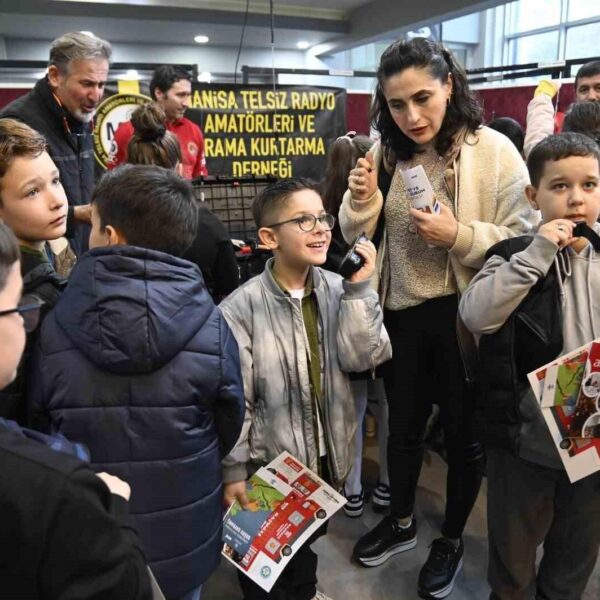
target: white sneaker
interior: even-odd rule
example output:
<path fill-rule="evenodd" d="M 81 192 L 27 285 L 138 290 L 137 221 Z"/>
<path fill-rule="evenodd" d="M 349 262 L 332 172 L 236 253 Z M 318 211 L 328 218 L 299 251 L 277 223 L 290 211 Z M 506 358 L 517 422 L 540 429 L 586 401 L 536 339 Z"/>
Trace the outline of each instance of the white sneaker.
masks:
<path fill-rule="evenodd" d="M 323 593 L 321 591 L 317 591 L 315 596 L 314 596 L 312 600 L 332 600 L 331 598 L 327 596 Z"/>

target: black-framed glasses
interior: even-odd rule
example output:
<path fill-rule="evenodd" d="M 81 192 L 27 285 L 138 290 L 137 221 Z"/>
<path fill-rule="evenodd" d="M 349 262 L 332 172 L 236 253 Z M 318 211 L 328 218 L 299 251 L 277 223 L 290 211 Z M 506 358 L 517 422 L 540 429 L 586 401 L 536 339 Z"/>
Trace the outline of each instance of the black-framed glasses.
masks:
<path fill-rule="evenodd" d="M 25 331 L 30 332 L 34 331 L 39 323 L 41 308 L 45 303 L 35 296 L 23 296 L 20 301 L 17 307 L 7 310 L 0 311 L 0 317 L 16 313 L 19 313 L 23 319 Z"/>
<path fill-rule="evenodd" d="M 302 232 L 312 232 L 316 226 L 317 221 L 328 231 L 333 229 L 336 220 L 333 215 L 327 213 L 317 217 L 311 214 L 307 214 L 291 219 L 266 226 L 267 227 L 275 227 L 290 223 L 296 223 Z"/>

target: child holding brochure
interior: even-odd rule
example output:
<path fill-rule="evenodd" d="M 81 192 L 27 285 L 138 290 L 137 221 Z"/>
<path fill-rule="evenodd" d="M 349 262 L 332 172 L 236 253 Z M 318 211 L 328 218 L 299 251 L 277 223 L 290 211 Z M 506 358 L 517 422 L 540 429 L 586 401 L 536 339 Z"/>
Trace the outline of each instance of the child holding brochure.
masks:
<path fill-rule="evenodd" d="M 599 471 L 571 484 L 545 422 L 538 400 L 527 380 L 527 373 L 597 338 L 600 331 L 600 228 L 597 222 L 600 212 L 600 150 L 592 140 L 580 134 L 565 133 L 544 138 L 530 153 L 527 164 L 531 180 L 525 191 L 532 206 L 541 212 L 543 220 L 536 235 L 521 236 L 498 243 L 488 251 L 487 262 L 466 291 L 460 303 L 460 314 L 467 327 L 479 337 L 480 379 L 484 394 L 482 435 L 487 445 L 488 477 L 489 582 L 492 589 L 491 599 L 512 600 L 535 598 L 551 600 L 574 600 L 581 598 L 596 561 L 600 540 L 600 475 Z M 543 557 L 536 575 L 536 549 L 543 542 Z"/>
<path fill-rule="evenodd" d="M 238 342 L 246 402 L 246 414 L 242 433 L 236 446 L 224 463 L 225 500 L 230 504 L 236 498 L 246 507 L 246 478 L 285 450 L 339 489 L 351 468 L 353 456 L 352 442 L 357 425 L 351 384 L 346 372 L 371 370 L 391 357 L 391 350 L 376 292 L 369 286 L 377 255 L 373 244 L 367 241 L 356 244 L 356 252 L 362 259 L 363 265 L 347 279 L 317 267 L 325 262 L 335 218 L 325 212 L 321 198 L 311 183 L 300 178 L 278 182 L 266 188 L 254 202 L 253 213 L 261 243 L 273 251 L 274 256 L 267 264 L 264 272 L 231 294 L 220 307 Z M 298 600 L 327 599 L 316 587 L 317 556 L 310 547 L 310 539 L 291 560 L 269 594 L 240 573 L 240 582 L 245 600 L 265 599 Z"/>

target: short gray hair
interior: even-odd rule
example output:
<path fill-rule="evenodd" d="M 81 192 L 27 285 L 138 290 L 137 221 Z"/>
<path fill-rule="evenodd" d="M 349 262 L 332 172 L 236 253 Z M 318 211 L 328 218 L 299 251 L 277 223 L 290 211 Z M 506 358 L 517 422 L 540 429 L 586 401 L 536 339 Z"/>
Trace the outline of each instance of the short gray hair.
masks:
<path fill-rule="evenodd" d="M 52 42 L 50 49 L 50 53 L 48 66 L 54 65 L 63 73 L 67 72 L 71 62 L 78 60 L 106 59 L 110 64 L 112 56 L 112 49 L 110 43 L 100 38 L 86 33 L 76 32 L 72 32 L 63 35 Z"/>

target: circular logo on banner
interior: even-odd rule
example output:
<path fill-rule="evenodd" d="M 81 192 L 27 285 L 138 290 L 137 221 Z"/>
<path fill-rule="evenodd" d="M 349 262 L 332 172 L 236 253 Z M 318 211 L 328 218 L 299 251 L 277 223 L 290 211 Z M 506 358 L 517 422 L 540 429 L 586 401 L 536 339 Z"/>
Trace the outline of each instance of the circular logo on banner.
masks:
<path fill-rule="evenodd" d="M 102 167 L 105 169 L 110 156 L 115 132 L 120 123 L 130 120 L 131 114 L 138 106 L 145 104 L 151 100 L 148 96 L 137 94 L 116 94 L 107 98 L 98 106 L 95 116 L 94 137 L 95 157 Z"/>

